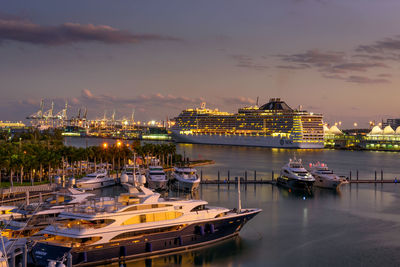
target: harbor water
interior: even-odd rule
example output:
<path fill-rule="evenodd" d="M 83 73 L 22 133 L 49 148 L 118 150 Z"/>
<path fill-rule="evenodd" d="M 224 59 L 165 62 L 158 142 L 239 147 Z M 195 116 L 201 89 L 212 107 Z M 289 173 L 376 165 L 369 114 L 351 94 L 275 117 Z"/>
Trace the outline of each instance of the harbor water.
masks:
<path fill-rule="evenodd" d="M 339 193 L 322 189 L 315 189 L 312 195 L 297 193 L 268 184 L 241 185 L 242 206 L 262 208 L 263 212 L 258 215 L 243 228 L 239 238 L 198 250 L 136 262 L 128 263 L 128 266 L 183 266 L 196 264 L 202 266 L 379 266 L 400 266 L 400 185 L 396 184 L 348 184 L 343 186 Z M 260 148 L 180 144 L 177 148 L 178 152 L 184 154 L 192 159 L 213 159 L 217 164 L 196 168 L 203 173 L 203 179 L 216 179 L 218 170 L 224 180 L 229 169 L 231 178 L 244 175 L 244 171 L 248 170 L 248 179 L 253 179 L 253 171 L 257 170 L 257 179 L 270 179 L 272 169 L 277 177 L 280 169 L 294 153 L 306 163 L 319 161 L 327 163 L 337 174 L 349 176 L 351 170 L 354 179 L 358 169 L 360 179 L 374 179 L 374 172 L 378 170 L 378 180 L 382 169 L 385 179 L 393 179 L 400 174 L 400 154 L 389 152 L 348 151 L 334 150 L 288 150 Z M 224 184 L 220 185 L 203 184 L 193 197 L 204 199 L 214 206 L 237 207 L 237 186 Z M 102 143 L 102 139 L 90 139 L 68 138 L 66 144 L 80 146 Z M 119 191 L 114 188 L 106 188 L 100 194 L 107 195 L 115 194 Z"/>

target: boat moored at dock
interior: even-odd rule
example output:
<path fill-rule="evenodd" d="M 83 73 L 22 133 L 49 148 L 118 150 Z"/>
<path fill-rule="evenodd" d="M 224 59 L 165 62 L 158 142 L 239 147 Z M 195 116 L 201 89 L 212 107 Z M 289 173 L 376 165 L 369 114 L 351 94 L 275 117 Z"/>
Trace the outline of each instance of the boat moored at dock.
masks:
<path fill-rule="evenodd" d="M 322 119 L 322 115 L 299 109 L 293 109 L 279 98 L 272 98 L 269 102 L 259 107 L 258 105 L 251 107 L 240 108 L 236 114 L 218 111 L 218 109 L 212 110 L 206 108 L 204 102 L 201 108 L 191 109 L 187 109 L 181 112 L 175 119 L 175 124 L 171 129 L 172 135 L 176 142 L 189 143 L 231 145 L 288 148 L 299 148 L 312 149 L 324 147 L 324 136 Z"/>
<path fill-rule="evenodd" d="M 285 187 L 304 190 L 311 191 L 315 180 L 311 173 L 310 173 L 303 167 L 301 159 L 298 160 L 295 158 L 289 160 L 289 163 L 282 167 L 280 175 L 277 179 L 277 184 Z"/>
<path fill-rule="evenodd" d="M 81 188 L 87 190 L 92 190 L 104 187 L 110 186 L 115 184 L 115 179 L 109 176 L 106 170 L 102 170 L 89 174 L 82 178 L 76 181 L 76 187 Z"/>
<path fill-rule="evenodd" d="M 208 202 L 201 200 L 162 200 L 153 201 L 130 205 L 114 204 L 107 204 L 102 207 L 98 203 L 90 208 L 82 206 L 80 210 L 63 212 L 60 216 L 65 219 L 59 224 L 50 225 L 41 232 L 47 237 L 32 248 L 33 263 L 38 266 L 46 266 L 50 263 L 62 263 L 66 264 L 68 260 L 75 266 L 95 265 L 161 255 L 168 253 L 173 253 L 207 245 L 236 236 L 245 224 L 262 210 L 258 209 L 246 209 L 232 210 L 225 208 L 208 206 Z"/>
<path fill-rule="evenodd" d="M 314 164 L 310 163 L 310 173 L 314 176 L 315 180 L 314 186 L 322 188 L 330 189 L 339 190 L 339 189 L 341 185 L 349 183 L 346 179 L 342 178 L 337 175 L 330 169 L 328 167 L 326 163 L 319 163 L 319 162 Z"/>
<path fill-rule="evenodd" d="M 185 191 L 193 191 L 197 189 L 200 184 L 200 179 L 197 173 L 197 170 L 193 168 L 189 167 L 174 167 L 173 177 L 172 180 L 172 184 L 175 189 Z"/>
<path fill-rule="evenodd" d="M 147 183 L 149 188 L 156 190 L 166 190 L 168 181 L 166 174 L 162 166 L 158 165 L 152 165 L 148 167 L 147 176 Z"/>

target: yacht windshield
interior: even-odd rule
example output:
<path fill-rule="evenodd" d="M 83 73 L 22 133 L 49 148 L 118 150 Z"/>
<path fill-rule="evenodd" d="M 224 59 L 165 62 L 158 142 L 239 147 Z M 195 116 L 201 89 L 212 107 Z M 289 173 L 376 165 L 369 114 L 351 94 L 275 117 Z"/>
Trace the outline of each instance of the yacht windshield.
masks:
<path fill-rule="evenodd" d="M 163 172 L 152 172 L 149 174 L 154 175 L 165 175 L 165 173 Z"/>

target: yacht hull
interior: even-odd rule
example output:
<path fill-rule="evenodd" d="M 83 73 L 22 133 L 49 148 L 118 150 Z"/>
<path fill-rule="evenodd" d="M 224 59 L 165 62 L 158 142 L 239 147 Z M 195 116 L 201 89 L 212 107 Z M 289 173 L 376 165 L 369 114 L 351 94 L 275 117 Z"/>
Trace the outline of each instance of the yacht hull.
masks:
<path fill-rule="evenodd" d="M 107 179 L 109 180 L 99 181 L 90 182 L 78 183 L 75 185 L 79 188 L 81 188 L 87 190 L 93 190 L 104 187 L 115 185 L 115 180 L 113 179 Z"/>
<path fill-rule="evenodd" d="M 262 210 L 254 210 L 252 211 L 238 214 L 234 217 L 217 219 L 190 224 L 176 231 L 143 235 L 119 241 L 79 248 L 69 248 L 43 243 L 39 243 L 34 246 L 32 250 L 32 257 L 36 266 L 47 266 L 50 259 L 51 261 L 61 257 L 67 253 L 71 253 L 72 257 L 72 264 L 75 266 L 92 266 L 114 262 L 123 262 L 129 260 L 139 259 L 159 256 L 170 253 L 174 253 L 212 244 L 236 236 L 242 228 L 244 224 L 257 214 Z"/>
<path fill-rule="evenodd" d="M 314 176 L 316 180 L 314 184 L 315 187 L 324 188 L 326 189 L 339 190 L 340 186 L 344 184 L 349 183 L 342 180 L 334 180 L 322 177 L 323 176 L 318 176 L 314 174 Z"/>
<path fill-rule="evenodd" d="M 147 181 L 149 189 L 150 188 L 156 190 L 166 190 L 167 188 L 167 180 L 156 180 L 148 179 Z"/>
<path fill-rule="evenodd" d="M 173 185 L 174 189 L 178 190 L 179 191 L 192 191 L 196 190 L 199 186 L 200 185 L 200 181 L 188 181 L 181 179 L 177 179 L 175 178 Z"/>
<path fill-rule="evenodd" d="M 284 187 L 289 188 L 301 190 L 312 190 L 312 189 L 314 182 L 315 181 L 308 181 L 296 179 L 281 176 L 277 178 L 277 184 Z"/>

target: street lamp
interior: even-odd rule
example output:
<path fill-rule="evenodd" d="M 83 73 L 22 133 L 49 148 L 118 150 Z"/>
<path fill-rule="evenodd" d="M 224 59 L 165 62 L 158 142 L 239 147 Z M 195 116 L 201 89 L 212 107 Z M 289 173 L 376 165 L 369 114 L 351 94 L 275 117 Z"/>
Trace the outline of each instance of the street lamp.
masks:
<path fill-rule="evenodd" d="M 357 122 L 354 122 L 354 127 L 357 127 L 358 126 Z"/>

